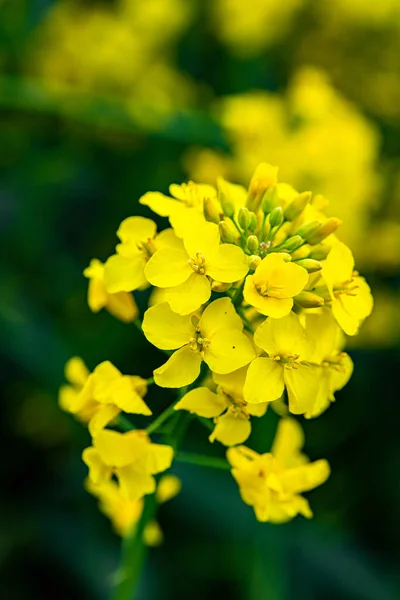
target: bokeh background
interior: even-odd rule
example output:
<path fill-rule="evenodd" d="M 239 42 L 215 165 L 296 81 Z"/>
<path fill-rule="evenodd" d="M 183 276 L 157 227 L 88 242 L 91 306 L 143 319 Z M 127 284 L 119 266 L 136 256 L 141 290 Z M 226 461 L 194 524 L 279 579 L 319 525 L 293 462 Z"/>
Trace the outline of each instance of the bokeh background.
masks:
<path fill-rule="evenodd" d="M 124 372 L 149 376 L 161 357 L 131 326 L 120 323 L 104 312 L 92 316 L 86 304 L 86 282 L 81 273 L 92 257 L 107 259 L 116 244 L 115 232 L 121 220 L 133 214 L 151 215 L 137 201 L 146 190 L 167 191 L 169 183 L 187 180 L 213 182 L 217 174 L 245 184 L 259 161 L 280 165 L 280 179 L 328 196 L 331 213 L 344 219 L 342 238 L 353 247 L 357 266 L 370 281 L 376 301 L 375 311 L 349 349 L 356 366 L 354 376 L 329 410 L 317 420 L 304 422 L 310 458 L 328 457 L 334 473 L 326 484 L 308 495 L 316 517 L 280 526 L 256 523 L 252 510 L 243 504 L 229 472 L 179 465 L 172 469 L 184 482 L 181 494 L 161 509 L 160 521 L 165 537 L 163 545 L 151 551 L 139 591 L 141 600 L 228 598 L 232 600 L 394 600 L 400 597 L 400 498 L 399 391 L 397 383 L 400 354 L 400 13 L 399 0 L 123 0 L 0 0 L 0 315 L 2 396 L 1 401 L 0 598 L 17 600 L 64 599 L 101 600 L 108 598 L 119 557 L 119 539 L 82 486 L 86 471 L 79 455 L 89 443 L 88 431 L 57 407 L 57 390 L 63 379 L 63 364 L 72 355 L 82 356 L 90 368 L 109 358 Z M 277 424 L 271 410 L 267 419 L 254 422 L 253 448 L 268 451 Z M 223 448 L 208 443 L 203 428 L 193 423 L 184 448 L 222 456 Z M 171 392 L 157 392 L 149 400 L 156 414 L 172 400 Z M 136 295 L 142 311 L 147 298 Z"/>

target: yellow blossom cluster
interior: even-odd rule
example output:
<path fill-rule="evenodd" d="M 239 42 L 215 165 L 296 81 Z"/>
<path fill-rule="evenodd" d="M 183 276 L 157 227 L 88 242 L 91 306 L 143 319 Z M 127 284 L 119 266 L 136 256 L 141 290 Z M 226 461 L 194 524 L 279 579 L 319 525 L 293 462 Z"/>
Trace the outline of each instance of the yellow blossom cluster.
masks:
<path fill-rule="evenodd" d="M 118 530 L 137 522 L 142 510 L 142 499 L 157 489 L 157 474 L 169 468 L 174 458 L 189 457 L 176 449 L 183 432 L 174 438 L 174 425 L 190 412 L 209 428 L 209 440 L 228 446 L 226 468 L 230 465 L 244 502 L 252 506 L 259 521 L 283 522 L 299 514 L 309 517 L 313 514 L 301 494 L 324 482 L 330 474 L 327 461 L 310 462 L 300 451 L 304 442 L 301 427 L 288 413 L 313 418 L 325 411 L 352 374 L 353 362 L 343 350 L 344 334 L 355 336 L 363 320 L 372 312 L 373 301 L 368 283 L 356 272 L 351 250 L 335 236 L 341 220 L 324 215 L 325 198 L 278 181 L 278 168 L 262 162 L 256 169 L 247 188 L 218 178 L 215 186 L 190 182 L 170 185 L 170 195 L 148 191 L 139 201 L 158 215 L 169 219 L 171 227 L 160 232 L 152 219 L 132 215 L 122 222 L 117 232 L 120 242 L 104 265 L 95 259 L 84 273 L 89 279 L 89 307 L 95 311 L 104 306 L 126 322 L 127 306 L 133 303 L 132 293 L 154 286 L 148 307 L 141 322 L 136 313 L 132 317 L 150 343 L 166 354 L 149 380 L 123 374 L 107 360 L 90 372 L 78 357 L 68 361 L 65 374 L 70 384 L 60 389 L 60 405 L 88 425 L 93 444 L 82 453 L 89 470 L 88 489 L 100 499 L 102 510 L 110 516 Z M 263 419 L 269 405 L 282 416 L 271 451 L 261 455 L 242 445 L 250 437 L 252 417 Z M 144 429 L 135 429 L 132 421 L 121 414 L 150 416 L 152 411 L 144 401 L 149 385 L 179 389 L 177 400 Z M 150 441 L 150 434 L 161 435 L 161 444 Z M 162 425 L 171 418 L 167 434 L 163 434 Z"/>
<path fill-rule="evenodd" d="M 155 111 L 154 118 L 176 106 L 184 106 L 191 102 L 193 83 L 175 67 L 175 46 L 180 36 L 191 23 L 193 4 L 180 0 L 118 0 L 109 3 L 89 4 L 79 0 L 64 0 L 54 4 L 33 38 L 28 68 L 31 73 L 41 78 L 52 93 L 61 92 L 65 100 L 67 93 L 90 92 L 119 98 L 137 119 L 150 117 L 139 107 L 142 102 L 147 104 L 150 97 Z"/>

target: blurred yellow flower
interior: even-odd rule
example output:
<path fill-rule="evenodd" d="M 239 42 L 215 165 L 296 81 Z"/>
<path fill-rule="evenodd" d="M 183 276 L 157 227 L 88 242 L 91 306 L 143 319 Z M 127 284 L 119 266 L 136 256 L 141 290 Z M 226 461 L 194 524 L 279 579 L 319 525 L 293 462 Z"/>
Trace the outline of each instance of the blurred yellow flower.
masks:
<path fill-rule="evenodd" d="M 314 488 L 325 482 L 331 473 L 327 460 L 320 460 L 310 463 L 307 457 L 300 452 L 304 442 L 303 432 L 299 424 L 291 418 L 280 420 L 271 453 L 260 454 L 244 446 L 227 449 L 227 458 L 232 467 L 232 475 L 238 484 L 241 496 L 244 502 L 253 507 L 257 519 L 262 522 L 283 523 L 300 514 L 310 519 L 313 515 L 308 502 L 301 494 Z"/>

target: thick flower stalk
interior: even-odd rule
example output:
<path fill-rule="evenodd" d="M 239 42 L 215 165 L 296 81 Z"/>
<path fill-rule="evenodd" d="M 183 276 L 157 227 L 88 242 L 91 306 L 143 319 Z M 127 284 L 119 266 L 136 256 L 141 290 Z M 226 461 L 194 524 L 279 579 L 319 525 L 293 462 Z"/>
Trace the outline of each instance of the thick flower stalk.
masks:
<path fill-rule="evenodd" d="M 82 454 L 89 471 L 85 487 L 99 499 L 100 508 L 111 520 L 116 531 L 126 539 L 126 551 L 115 599 L 129 599 L 140 572 L 143 544 L 156 545 L 162 537 L 156 518 L 156 504 L 180 491 L 175 477 L 163 474 L 177 461 L 231 470 L 244 502 L 253 507 L 257 520 L 282 523 L 300 514 L 310 519 L 312 513 L 304 494 L 329 478 L 329 465 L 324 459 L 311 462 L 301 452 L 304 442 L 302 427 L 289 414 L 315 418 L 327 409 L 353 372 L 352 359 L 344 352 L 345 334 L 354 336 L 374 305 L 369 286 L 354 268 L 352 252 L 335 236 L 341 220 L 323 214 L 327 203 L 322 197 L 294 190 L 290 185 L 277 183 L 277 168 L 262 162 L 256 170 L 247 189 L 219 178 L 215 187 L 192 183 L 170 186 L 171 196 L 148 191 L 139 201 L 160 216 L 168 217 L 172 227 L 158 233 L 156 223 L 149 218 L 130 216 L 118 228 L 119 243 L 114 254 L 103 263 L 94 258 L 84 273 L 89 279 L 88 303 L 95 313 L 103 307 L 122 321 L 134 321 L 150 344 L 161 350 L 152 378 L 123 374 L 107 360 L 90 372 L 80 358 L 72 358 L 66 365 L 67 384 L 60 389 L 59 405 L 87 425 L 93 442 Z M 227 460 L 207 455 L 192 454 L 181 450 L 189 422 L 188 412 L 207 427 L 209 440 L 227 446 Z M 259 454 L 251 449 L 252 418 L 269 419 L 268 405 L 282 417 L 272 447 Z M 161 413 L 151 400 L 150 385 L 177 389 L 177 399 Z M 140 321 L 132 292 L 139 293 L 153 285 L 148 308 Z M 136 429 L 136 415 L 150 420 L 146 429 Z"/>

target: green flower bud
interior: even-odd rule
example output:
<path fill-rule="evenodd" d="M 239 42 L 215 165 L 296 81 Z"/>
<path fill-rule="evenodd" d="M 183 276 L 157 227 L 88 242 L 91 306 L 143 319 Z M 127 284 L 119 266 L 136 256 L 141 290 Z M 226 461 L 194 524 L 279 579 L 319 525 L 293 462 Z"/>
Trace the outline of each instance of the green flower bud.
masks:
<path fill-rule="evenodd" d="M 250 251 L 253 254 L 258 251 L 259 247 L 259 243 L 258 238 L 254 235 L 250 235 L 247 239 L 247 247 Z"/>
<path fill-rule="evenodd" d="M 278 189 L 277 185 L 274 185 L 268 189 L 265 193 L 262 199 L 261 204 L 261 208 L 262 212 L 266 214 L 270 213 L 273 209 L 277 207 L 279 202 Z"/>
<path fill-rule="evenodd" d="M 309 243 L 313 245 L 318 244 L 323 241 L 326 237 L 335 232 L 342 222 L 340 219 L 332 217 L 326 220 L 314 234 L 310 235 L 308 239 Z"/>
<path fill-rule="evenodd" d="M 224 214 L 226 216 L 230 218 L 234 216 L 235 211 L 235 207 L 233 202 L 225 195 L 225 193 L 220 190 L 219 193 L 219 201 Z"/>
<path fill-rule="evenodd" d="M 257 227 L 258 222 L 257 221 L 257 217 L 255 213 L 250 211 L 250 221 L 249 230 L 251 231 L 255 231 Z"/>
<path fill-rule="evenodd" d="M 282 249 L 287 251 L 288 252 L 293 252 L 302 245 L 304 241 L 302 237 L 298 235 L 296 235 L 287 239 L 284 244 L 282 248 Z"/>
<path fill-rule="evenodd" d="M 219 230 L 221 239 L 223 242 L 237 244 L 238 242 L 238 234 L 236 229 L 231 222 L 223 220 L 219 222 Z"/>
<path fill-rule="evenodd" d="M 310 251 L 309 258 L 310 258 L 321 261 L 326 259 L 331 249 L 331 248 L 325 245 L 320 244 L 312 248 L 311 253 Z"/>
<path fill-rule="evenodd" d="M 318 231 L 321 225 L 321 221 L 315 220 L 313 221 L 306 222 L 306 223 L 299 227 L 295 234 L 301 236 L 304 240 L 308 241 L 308 240 L 311 236 L 312 235 Z"/>
<path fill-rule="evenodd" d="M 320 307 L 324 305 L 324 299 L 316 294 L 308 291 L 303 291 L 296 295 L 293 299 L 295 304 L 303 308 L 315 308 Z"/>
<path fill-rule="evenodd" d="M 300 216 L 309 202 L 311 198 L 312 194 L 311 192 L 303 192 L 293 199 L 290 203 L 286 208 L 284 212 L 284 216 L 286 220 L 291 221 L 295 220 L 296 218 Z"/>
<path fill-rule="evenodd" d="M 322 269 L 322 265 L 319 261 L 308 258 L 307 258 L 296 261 L 296 264 L 302 267 L 308 271 L 308 273 L 313 273 L 321 270 Z"/>
<path fill-rule="evenodd" d="M 247 230 L 249 227 L 251 220 L 250 212 L 247 207 L 242 207 L 239 209 L 238 216 L 238 222 L 240 226 L 243 230 Z"/>
<path fill-rule="evenodd" d="M 212 199 L 208 197 L 204 198 L 203 211 L 206 221 L 212 222 L 216 224 L 220 223 L 220 216 L 216 202 Z"/>
<path fill-rule="evenodd" d="M 282 207 L 277 207 L 273 209 L 273 210 L 269 215 L 269 222 L 271 227 L 275 227 L 279 226 L 283 223 L 284 219 L 283 211 Z"/>

